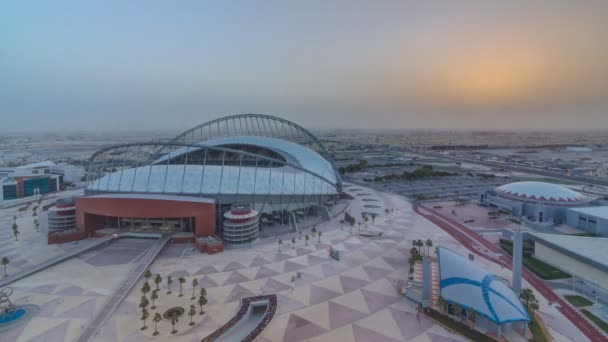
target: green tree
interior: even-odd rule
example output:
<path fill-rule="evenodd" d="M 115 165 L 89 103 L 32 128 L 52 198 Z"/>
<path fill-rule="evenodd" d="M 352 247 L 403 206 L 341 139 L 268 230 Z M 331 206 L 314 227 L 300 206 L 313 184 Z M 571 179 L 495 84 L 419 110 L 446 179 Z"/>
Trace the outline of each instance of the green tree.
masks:
<path fill-rule="evenodd" d="M 159 290 L 159 285 L 162 281 L 162 276 L 159 274 L 157 274 L 154 279 L 154 281 L 156 285 L 156 290 Z"/>
<path fill-rule="evenodd" d="M 183 289 L 183 285 L 186 281 L 187 280 L 183 277 L 179 277 L 178 280 L 180 287 L 179 293 L 178 297 L 182 297 L 183 295 L 182 291 Z"/>
<path fill-rule="evenodd" d="M 198 300 L 198 302 L 197 302 L 200 308 L 200 310 L 199 314 L 202 315 L 204 314 L 203 307 L 203 306 L 207 304 L 207 300 L 206 297 L 207 293 L 205 288 L 201 288 Z"/>
<path fill-rule="evenodd" d="M 147 281 L 143 284 L 143 285 L 141 289 L 141 292 L 145 295 L 149 292 L 150 292 L 151 289 Z"/>
<path fill-rule="evenodd" d="M 154 325 L 154 331 L 153 336 L 157 336 L 159 333 L 157 329 L 157 325 L 162 319 L 162 315 L 161 317 L 160 313 L 156 312 L 154 315 L 153 319 Z"/>
<path fill-rule="evenodd" d="M 34 219 L 34 223 L 36 231 L 39 232 L 39 226 L 40 224 L 38 219 Z"/>
<path fill-rule="evenodd" d="M 145 330 L 147 329 L 146 322 L 147 318 L 149 317 L 149 313 L 147 309 L 145 308 L 143 308 L 142 312 L 141 319 L 143 322 L 143 327 L 142 325 L 141 330 Z"/>
<path fill-rule="evenodd" d="M 146 296 L 144 295 L 142 295 L 139 306 L 142 309 L 146 309 L 149 304 L 149 302 Z"/>
<path fill-rule="evenodd" d="M 15 240 L 16 241 L 18 241 L 18 236 L 20 233 L 18 229 L 18 227 L 17 223 L 13 223 L 12 227 L 13 233 Z"/>
<path fill-rule="evenodd" d="M 306 246 L 308 246 L 309 240 L 309 236 L 307 233 L 305 236 L 305 242 Z"/>
<path fill-rule="evenodd" d="M 296 239 L 294 238 L 293 237 L 291 241 L 292 243 L 292 249 L 296 248 L 295 247 Z"/>
<path fill-rule="evenodd" d="M 151 298 L 152 304 L 151 309 L 156 309 L 155 302 L 158 298 L 158 290 L 154 290 L 153 292 L 152 290 Z"/>
<path fill-rule="evenodd" d="M 451 306 L 453 311 L 456 316 L 460 317 L 462 312 L 462 307 L 457 303 L 452 303 Z"/>
<path fill-rule="evenodd" d="M 146 277 L 146 282 L 148 282 L 152 275 L 151 271 L 148 268 L 144 273 L 143 275 L 145 279 Z"/>
<path fill-rule="evenodd" d="M 7 271 L 7 266 L 10 262 L 10 261 L 7 257 L 3 257 L 0 262 L 4 269 L 4 277 L 6 277 L 8 276 Z"/>
<path fill-rule="evenodd" d="M 192 283 L 192 293 L 191 300 L 192 300 L 196 299 L 195 294 L 196 287 L 199 285 L 198 279 L 197 278 L 193 278 Z"/>
<path fill-rule="evenodd" d="M 173 281 L 172 277 L 170 276 L 171 275 L 167 276 L 167 287 L 168 289 L 167 294 L 171 294 L 172 293 L 171 288 L 171 284 L 172 286 Z"/>
<path fill-rule="evenodd" d="M 278 241 L 278 252 L 282 251 L 281 250 L 282 241 L 280 238 Z"/>
<path fill-rule="evenodd" d="M 318 233 L 318 243 L 321 243 L 321 239 L 322 233 L 320 230 Z"/>
<path fill-rule="evenodd" d="M 179 331 L 176 330 L 175 326 L 179 321 L 178 317 L 174 317 L 171 319 L 172 329 L 171 334 L 175 334 Z"/>
<path fill-rule="evenodd" d="M 425 244 L 427 248 L 427 256 L 431 255 L 428 253 L 430 253 L 430 249 L 433 245 L 433 243 L 431 239 L 427 239 L 425 242 Z"/>
<path fill-rule="evenodd" d="M 194 305 L 190 305 L 189 311 L 188 314 L 190 316 L 191 320 L 189 324 L 190 326 L 194 325 L 193 318 L 196 313 L 196 309 Z"/>

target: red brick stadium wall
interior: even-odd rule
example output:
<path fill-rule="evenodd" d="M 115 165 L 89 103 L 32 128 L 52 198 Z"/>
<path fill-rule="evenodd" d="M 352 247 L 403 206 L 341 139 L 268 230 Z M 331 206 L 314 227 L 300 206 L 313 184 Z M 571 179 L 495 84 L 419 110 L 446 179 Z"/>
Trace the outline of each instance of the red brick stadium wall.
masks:
<path fill-rule="evenodd" d="M 89 197 L 76 198 L 76 226 L 78 230 L 85 232 L 88 236 L 92 236 L 95 230 L 103 228 L 105 223 L 105 216 L 122 217 L 153 218 L 163 218 L 194 217 L 195 221 L 195 237 L 213 235 L 215 231 L 215 204 L 211 203 L 190 202 L 161 199 L 135 198 L 111 198 Z"/>

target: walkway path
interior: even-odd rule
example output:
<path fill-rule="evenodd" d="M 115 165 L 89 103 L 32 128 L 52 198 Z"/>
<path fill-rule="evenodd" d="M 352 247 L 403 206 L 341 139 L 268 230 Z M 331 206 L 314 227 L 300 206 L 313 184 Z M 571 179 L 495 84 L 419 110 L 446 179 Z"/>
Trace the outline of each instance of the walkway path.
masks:
<path fill-rule="evenodd" d="M 145 271 L 152 263 L 171 238 L 167 235 L 157 241 L 148 251 L 137 265 L 127 276 L 124 282 L 114 291 L 113 295 L 109 298 L 95 317 L 88 325 L 76 341 L 79 342 L 86 342 L 91 340 L 99 328 L 114 311 L 136 284 Z"/>
<path fill-rule="evenodd" d="M 6 277 L 0 278 L 0 287 L 2 287 L 23 278 L 52 266 L 72 257 L 73 257 L 109 242 L 113 238 L 110 236 L 99 238 L 93 242 L 85 245 L 79 245 L 79 246 L 69 250 L 62 254 L 47 260 L 39 264 L 33 265 Z"/>
<path fill-rule="evenodd" d="M 414 210 L 419 214 L 443 229 L 451 235 L 472 252 L 504 267 L 511 269 L 512 265 L 511 258 L 498 246 L 477 235 L 465 226 L 426 207 L 421 208 L 415 205 Z M 525 280 L 545 297 L 548 301 L 560 304 L 558 310 L 592 341 L 608 341 L 608 338 L 567 303 L 559 296 L 546 284 L 527 269 L 523 269 L 522 273 Z M 479 247 L 483 247 L 499 256 L 493 257 L 487 253 L 483 253 Z"/>

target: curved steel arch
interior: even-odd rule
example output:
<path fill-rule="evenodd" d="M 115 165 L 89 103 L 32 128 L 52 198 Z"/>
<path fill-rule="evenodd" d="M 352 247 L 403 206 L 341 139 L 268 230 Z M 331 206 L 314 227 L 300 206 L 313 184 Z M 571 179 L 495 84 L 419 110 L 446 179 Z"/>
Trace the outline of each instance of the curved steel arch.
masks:
<path fill-rule="evenodd" d="M 298 165 L 293 164 L 288 161 L 281 160 L 244 151 L 218 146 L 210 146 L 202 144 L 192 144 L 176 142 L 141 142 L 139 143 L 130 143 L 118 144 L 105 147 L 95 152 L 89 159 L 89 171 L 87 177 L 85 188 L 88 188 L 91 181 L 90 176 L 95 173 L 94 171 L 94 162 L 97 157 L 104 153 L 122 148 L 127 148 L 135 146 L 139 147 L 146 146 L 175 147 L 189 147 L 196 148 L 200 150 L 208 150 L 232 153 L 244 156 L 248 156 L 263 160 L 269 161 L 279 165 L 288 166 L 309 174 L 323 181 L 328 184 L 339 192 L 341 192 L 341 189 L 338 185 L 319 174 L 315 172 Z M 120 171 L 116 171 L 117 174 Z"/>
<path fill-rule="evenodd" d="M 318 153 L 330 163 L 333 169 L 335 175 L 338 191 L 342 192 L 342 179 L 329 152 L 317 137 L 309 131 L 301 126 L 291 121 L 275 116 L 264 114 L 244 113 L 246 114 L 238 114 L 215 119 L 196 126 L 174 137 L 170 142 L 173 143 L 180 142 L 182 138 L 184 143 L 188 143 L 187 139 L 188 135 L 194 135 L 194 132 L 201 130 L 201 136 L 203 128 L 217 124 L 218 124 L 218 131 L 220 130 L 219 123 L 224 122 L 233 121 L 235 125 L 238 119 L 241 126 L 240 130 L 243 132 L 242 123 L 241 119 L 251 118 L 280 122 L 281 124 L 286 125 L 295 129 L 301 133 L 306 137 L 318 148 Z M 262 130 L 267 132 L 269 129 L 272 133 L 272 127 L 269 123 L 267 130 L 266 125 L 263 126 Z"/>

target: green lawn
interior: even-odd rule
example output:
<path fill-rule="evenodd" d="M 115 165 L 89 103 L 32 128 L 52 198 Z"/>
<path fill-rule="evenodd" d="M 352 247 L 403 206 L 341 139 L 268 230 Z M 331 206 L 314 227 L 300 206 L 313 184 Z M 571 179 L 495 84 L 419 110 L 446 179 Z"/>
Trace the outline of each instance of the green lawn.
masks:
<path fill-rule="evenodd" d="M 523 260 L 523 264 L 531 271 L 541 278 L 547 280 L 561 279 L 566 278 L 570 278 L 570 275 L 542 261 L 531 256 L 524 256 Z M 512 244 L 506 243 L 501 241 L 500 245 L 506 252 L 512 255 L 513 249 Z"/>
<path fill-rule="evenodd" d="M 529 324 L 528 326 L 532 335 L 533 335 L 533 341 L 538 342 L 547 342 L 549 341 L 538 324 L 538 322 L 534 318 Z"/>
<path fill-rule="evenodd" d="M 585 298 L 581 296 L 575 295 L 566 295 L 565 298 L 569 302 L 576 307 L 580 307 L 593 305 L 593 303 Z"/>
<path fill-rule="evenodd" d="M 588 317 L 591 320 L 600 328 L 605 332 L 608 333 L 608 323 L 595 315 L 584 308 L 582 311 L 584 315 Z"/>
<path fill-rule="evenodd" d="M 432 319 L 453 330 L 467 338 L 473 341 L 486 342 L 496 342 L 496 340 L 491 337 L 471 328 L 467 325 L 457 321 L 435 310 L 429 309 L 426 313 L 427 316 Z"/>

